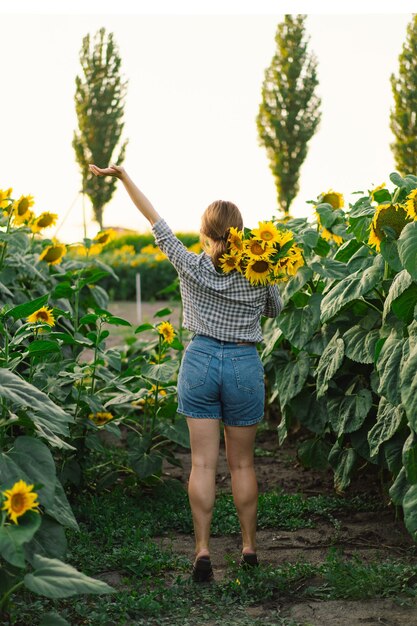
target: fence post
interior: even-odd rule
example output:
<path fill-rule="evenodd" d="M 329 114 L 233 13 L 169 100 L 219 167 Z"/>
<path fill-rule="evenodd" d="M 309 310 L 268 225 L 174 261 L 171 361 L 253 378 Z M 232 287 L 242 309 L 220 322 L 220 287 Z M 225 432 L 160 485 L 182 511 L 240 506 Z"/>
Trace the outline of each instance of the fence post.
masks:
<path fill-rule="evenodd" d="M 141 286 L 140 273 L 136 273 L 136 294 L 137 316 L 137 323 L 141 324 L 142 320 L 142 312 L 141 291 Z"/>

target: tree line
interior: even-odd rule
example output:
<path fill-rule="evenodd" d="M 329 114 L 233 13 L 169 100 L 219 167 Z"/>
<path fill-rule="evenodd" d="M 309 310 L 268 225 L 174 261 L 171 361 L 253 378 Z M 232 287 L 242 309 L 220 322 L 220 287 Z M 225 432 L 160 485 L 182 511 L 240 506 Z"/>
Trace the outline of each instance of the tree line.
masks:
<path fill-rule="evenodd" d="M 298 193 L 301 167 L 307 156 L 309 142 L 319 127 L 321 119 L 321 99 L 318 94 L 317 58 L 309 49 L 310 41 L 306 31 L 306 14 L 286 15 L 277 27 L 275 39 L 276 48 L 270 64 L 266 69 L 261 92 L 261 100 L 256 120 L 260 145 L 265 147 L 276 188 L 278 209 L 288 218 L 291 204 Z M 128 140 L 121 139 L 124 127 L 123 117 L 128 81 L 123 79 L 121 72 L 121 59 L 114 35 L 101 28 L 92 41 L 89 33 L 84 37 L 80 53 L 81 75 L 76 77 L 75 104 L 79 130 L 74 131 L 72 144 L 82 177 L 82 194 L 88 196 L 92 203 L 94 218 L 102 230 L 104 208 L 113 196 L 117 182 L 116 178 L 99 179 L 89 171 L 88 164 L 93 162 L 102 164 L 113 163 L 120 165 L 124 162 Z M 390 77 L 394 101 L 390 114 L 390 127 L 395 139 L 390 145 L 397 169 L 402 175 L 417 174 L 417 13 L 408 24 L 406 36 L 399 59 L 398 74 Z"/>

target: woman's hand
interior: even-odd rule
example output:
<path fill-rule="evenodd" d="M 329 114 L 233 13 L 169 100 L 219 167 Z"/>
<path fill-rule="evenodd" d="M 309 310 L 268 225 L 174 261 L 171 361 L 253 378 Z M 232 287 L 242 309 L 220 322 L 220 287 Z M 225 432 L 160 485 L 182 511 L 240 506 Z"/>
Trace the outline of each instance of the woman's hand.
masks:
<path fill-rule="evenodd" d="M 97 176 L 113 176 L 122 179 L 126 172 L 123 167 L 112 164 L 107 168 L 100 168 L 93 164 L 89 164 L 89 168 L 91 172 Z"/>

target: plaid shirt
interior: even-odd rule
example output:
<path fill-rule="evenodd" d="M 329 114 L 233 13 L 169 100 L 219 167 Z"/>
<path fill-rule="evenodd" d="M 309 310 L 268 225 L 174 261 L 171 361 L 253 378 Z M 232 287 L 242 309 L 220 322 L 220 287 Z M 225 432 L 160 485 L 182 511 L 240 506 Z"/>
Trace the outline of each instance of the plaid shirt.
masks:
<path fill-rule="evenodd" d="M 191 331 L 225 341 L 233 341 L 259 342 L 263 339 L 260 321 L 261 316 L 274 317 L 278 316 L 284 306 L 277 285 L 251 285 L 247 279 L 235 270 L 225 275 L 217 272 L 209 255 L 205 252 L 198 254 L 188 251 L 181 241 L 174 234 L 163 218 L 152 225 L 152 230 L 157 245 L 166 255 L 177 271 L 180 279 L 180 288 L 183 305 L 183 326 Z"/>

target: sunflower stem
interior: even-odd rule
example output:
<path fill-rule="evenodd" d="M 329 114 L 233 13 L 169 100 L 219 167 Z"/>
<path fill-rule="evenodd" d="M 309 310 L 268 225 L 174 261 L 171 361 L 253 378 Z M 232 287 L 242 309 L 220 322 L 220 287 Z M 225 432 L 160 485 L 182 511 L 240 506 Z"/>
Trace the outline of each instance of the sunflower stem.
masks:
<path fill-rule="evenodd" d="M 0 270 L 2 269 L 6 251 L 8 243 L 9 242 L 5 241 L 2 247 L 2 251 L 0 259 Z M 10 211 L 5 234 L 8 234 L 10 230 L 10 225 L 13 212 L 12 213 L 12 210 Z"/>
<path fill-rule="evenodd" d="M 8 600 L 10 595 L 13 593 L 24 584 L 23 580 L 21 580 L 21 581 L 12 587 L 4 594 L 0 600 L 0 613 L 1 613 Z"/>
<path fill-rule="evenodd" d="M 383 280 L 384 280 L 388 279 L 389 275 L 389 265 L 387 261 L 385 259 L 384 264 L 384 273 Z"/>
<path fill-rule="evenodd" d="M 154 409 L 152 419 L 151 428 L 151 432 L 153 432 L 156 419 L 156 415 L 158 408 L 158 400 L 159 386 L 159 382 L 157 379 L 155 387 L 154 404 Z M 157 359 L 159 365 L 161 360 L 162 343 L 162 339 L 163 339 L 162 335 L 159 335 L 158 352 L 158 354 Z"/>

